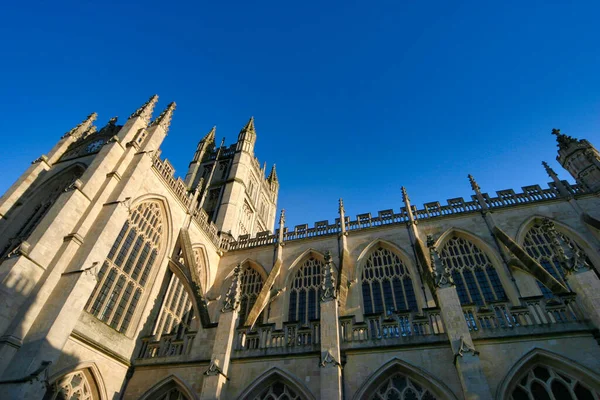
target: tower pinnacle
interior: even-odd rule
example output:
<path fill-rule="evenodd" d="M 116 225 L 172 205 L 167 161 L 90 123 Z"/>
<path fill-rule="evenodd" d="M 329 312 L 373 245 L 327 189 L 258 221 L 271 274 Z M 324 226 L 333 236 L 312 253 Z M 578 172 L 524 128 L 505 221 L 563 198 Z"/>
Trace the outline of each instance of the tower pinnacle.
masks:
<path fill-rule="evenodd" d="M 171 101 L 167 107 L 151 124 L 151 126 L 160 126 L 167 132 L 169 128 L 171 121 L 173 113 L 176 107 L 176 103 Z"/>
<path fill-rule="evenodd" d="M 133 113 L 131 115 L 129 118 L 130 119 L 137 117 L 140 117 L 148 123 L 151 119 L 153 110 L 158 100 L 158 95 L 155 94 L 149 98 L 149 100 L 145 103 Z"/>
<path fill-rule="evenodd" d="M 276 166 L 274 163 L 273 166 L 269 175 L 267 179 L 269 182 L 270 183 L 278 183 L 278 178 L 276 172 Z"/>

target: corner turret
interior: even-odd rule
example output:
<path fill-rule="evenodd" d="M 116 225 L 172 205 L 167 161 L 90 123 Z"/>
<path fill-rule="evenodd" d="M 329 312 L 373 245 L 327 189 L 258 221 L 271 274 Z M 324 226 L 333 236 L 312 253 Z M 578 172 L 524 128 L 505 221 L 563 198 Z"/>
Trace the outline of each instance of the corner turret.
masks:
<path fill-rule="evenodd" d="M 576 182 L 587 189 L 595 192 L 600 191 L 600 153 L 591 143 L 584 139 L 580 140 L 564 134 L 560 132 L 560 129 L 553 129 L 552 134 L 556 136 L 558 149 L 557 161 L 572 175 Z"/>
<path fill-rule="evenodd" d="M 242 151 L 247 152 L 253 154 L 255 142 L 256 142 L 256 133 L 254 125 L 254 117 L 251 117 L 247 124 L 243 127 L 238 136 L 238 140 L 236 148 L 236 151 Z"/>

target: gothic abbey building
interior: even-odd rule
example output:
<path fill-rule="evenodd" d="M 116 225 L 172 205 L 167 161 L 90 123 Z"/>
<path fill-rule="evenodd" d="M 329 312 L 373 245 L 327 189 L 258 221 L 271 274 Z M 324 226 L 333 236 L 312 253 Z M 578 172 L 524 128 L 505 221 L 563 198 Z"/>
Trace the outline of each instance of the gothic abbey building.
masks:
<path fill-rule="evenodd" d="M 260 164 L 254 153 L 256 134 L 253 118 L 243 127 L 234 145 L 216 144 L 214 128 L 200 141 L 184 179 L 176 178 L 171 164 L 161 157 L 160 146 L 167 133 L 176 104 L 172 103 L 154 120 L 151 115 L 158 99 L 154 95 L 121 126 L 114 117 L 99 131 L 94 125 L 96 113 L 65 134 L 49 153 L 37 159 L 0 199 L 0 397 L 5 399 L 154 400 L 243 399 L 259 400 L 400 399 L 406 400 L 505 399 L 600 399 L 600 154 L 589 141 L 576 139 L 555 130 L 559 162 L 577 183 L 564 181 L 544 162 L 551 181 L 547 188 L 536 185 L 484 194 L 471 176 L 472 197 L 425 204 L 422 208 L 411 205 L 406 190 L 402 190 L 403 207 L 352 216 L 346 215 L 341 199 L 334 220 L 289 227 L 277 206 L 279 183 L 276 171 Z"/>

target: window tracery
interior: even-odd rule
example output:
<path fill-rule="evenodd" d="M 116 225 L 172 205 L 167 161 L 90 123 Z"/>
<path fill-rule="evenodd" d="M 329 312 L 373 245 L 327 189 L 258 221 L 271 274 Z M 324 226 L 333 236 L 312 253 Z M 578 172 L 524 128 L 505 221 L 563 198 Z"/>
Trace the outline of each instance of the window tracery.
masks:
<path fill-rule="evenodd" d="M 155 399 L 157 400 L 189 400 L 187 396 L 179 389 L 175 387 L 160 396 Z"/>
<path fill-rule="evenodd" d="M 323 264 L 320 260 L 318 260 L 312 255 L 299 267 L 297 272 L 291 285 L 290 292 L 288 321 L 298 321 L 305 324 L 312 320 L 320 318 L 320 313 L 319 300 L 321 292 L 321 271 Z"/>
<path fill-rule="evenodd" d="M 577 379 L 561 371 L 558 371 L 547 365 L 535 365 L 528 370 L 519 380 L 511 394 L 510 400 L 592 400 L 600 398 L 600 392 L 589 386 Z"/>
<path fill-rule="evenodd" d="M 525 236 L 523 243 L 524 248 L 530 256 L 534 259 L 548 272 L 558 281 L 569 288 L 565 278 L 565 273 L 553 248 L 551 240 L 544 231 L 542 226 L 538 223 L 531 227 Z M 583 249 L 574 241 L 565 235 L 559 232 L 559 233 L 573 248 L 578 250 L 580 254 L 585 255 Z M 540 289 L 545 297 L 553 297 L 553 293 L 539 281 L 536 281 Z M 592 265 L 590 260 L 585 257 L 589 265 Z"/>
<path fill-rule="evenodd" d="M 285 383 L 281 381 L 275 381 L 266 388 L 261 391 L 259 395 L 248 398 L 251 400 L 300 400 L 304 398 L 295 390 Z"/>
<path fill-rule="evenodd" d="M 145 202 L 135 208 L 121 230 L 100 270 L 96 287 L 86 306 L 87 311 L 120 332 L 125 333 L 131 322 L 137 306 L 144 292 L 146 284 L 152 268 L 156 261 L 161 248 L 161 239 L 163 231 L 163 220 L 161 208 L 157 202 Z"/>
<path fill-rule="evenodd" d="M 263 280 L 260 274 L 253 268 L 250 265 L 246 264 L 243 269 L 240 279 L 240 288 L 241 290 L 239 318 L 240 324 L 242 326 L 255 303 L 258 296 L 259 295 L 263 285 Z M 258 322 L 262 319 L 259 317 Z"/>
<path fill-rule="evenodd" d="M 453 277 L 461 304 L 469 304 L 473 303 L 483 307 L 490 302 L 506 300 L 506 295 L 499 277 L 489 257 L 478 247 L 473 243 L 461 237 L 453 236 L 444 246 L 441 252 L 441 256 Z"/>
<path fill-rule="evenodd" d="M 95 400 L 98 398 L 97 391 L 93 382 L 85 371 L 80 370 L 68 374 L 55 382 L 49 389 L 47 395 L 43 398 L 46 400 Z"/>
<path fill-rule="evenodd" d="M 171 274 L 169 285 L 165 295 L 158 322 L 155 328 L 155 335 L 158 336 L 172 334 L 179 338 L 189 331 L 194 317 L 192 305 L 192 300 L 184 285 L 174 273 Z"/>
<path fill-rule="evenodd" d="M 407 268 L 401 260 L 398 255 L 386 248 L 379 246 L 376 250 L 372 251 L 367 259 L 366 259 L 362 274 L 362 286 L 364 313 L 383 313 L 387 315 L 391 314 L 393 311 L 409 309 L 415 311 L 418 309 L 412 281 Z"/>
<path fill-rule="evenodd" d="M 370 400 L 436 400 L 437 398 L 428 390 L 424 388 L 413 380 L 399 373 L 397 373 L 387 379 L 374 390 L 367 392 L 371 395 L 367 398 Z"/>

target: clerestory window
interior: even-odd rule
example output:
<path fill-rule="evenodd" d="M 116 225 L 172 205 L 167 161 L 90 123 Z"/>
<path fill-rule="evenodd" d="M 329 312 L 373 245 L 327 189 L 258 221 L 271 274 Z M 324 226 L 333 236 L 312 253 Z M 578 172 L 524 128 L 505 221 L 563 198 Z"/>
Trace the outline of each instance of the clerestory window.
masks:
<path fill-rule="evenodd" d="M 312 320 L 320 318 L 320 314 L 319 299 L 321 291 L 321 271 L 323 263 L 312 256 L 303 262 L 303 263 L 298 269 L 290 288 L 290 293 L 288 321 L 297 321 L 305 324 Z"/>
<path fill-rule="evenodd" d="M 399 256 L 386 248 L 380 246 L 370 253 L 364 264 L 362 275 L 362 286 L 364 313 L 384 313 L 384 315 L 390 315 L 393 311 L 406 310 L 417 311 L 417 304 L 413 284 L 408 270 L 404 263 L 400 260 Z"/>
<path fill-rule="evenodd" d="M 163 217 L 160 205 L 155 202 L 146 202 L 137 206 L 131 213 L 129 218 L 125 223 L 100 270 L 98 277 L 98 282 L 86 306 L 87 311 L 120 332 L 126 332 L 133 318 L 137 306 L 143 294 L 153 266 L 157 261 L 161 246 L 161 239 L 163 231 Z"/>
<path fill-rule="evenodd" d="M 454 236 L 444 246 L 440 254 L 446 265 L 450 270 L 453 277 L 461 304 L 476 304 L 480 306 L 484 306 L 490 302 L 506 300 L 506 295 L 498 275 L 489 257 L 478 247 L 473 243 L 461 237 Z"/>
<path fill-rule="evenodd" d="M 259 295 L 263 285 L 263 280 L 260 274 L 248 264 L 243 267 L 240 279 L 240 283 L 241 295 L 240 302 L 239 321 L 240 325 L 243 325 Z M 260 316 L 258 321 L 261 321 Z"/>

